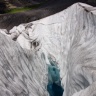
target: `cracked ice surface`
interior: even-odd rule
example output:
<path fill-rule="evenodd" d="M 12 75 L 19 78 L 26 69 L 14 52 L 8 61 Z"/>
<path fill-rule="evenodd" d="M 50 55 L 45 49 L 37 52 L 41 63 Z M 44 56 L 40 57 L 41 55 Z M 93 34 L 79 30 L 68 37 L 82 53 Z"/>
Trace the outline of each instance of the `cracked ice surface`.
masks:
<path fill-rule="evenodd" d="M 5 93 L 7 89 L 12 95 L 9 96 L 16 96 L 13 94 L 17 94 L 17 96 L 21 96 L 23 95 L 25 91 L 23 90 L 28 90 L 25 92 L 27 92 L 25 96 L 48 96 L 48 94 L 46 90 L 46 86 L 48 82 L 47 79 L 47 64 L 51 64 L 50 63 L 48 58 L 50 57 L 55 61 L 57 62 L 57 66 L 58 66 L 60 70 L 60 74 L 62 85 L 64 89 L 64 93 L 63 96 L 91 96 L 96 95 L 96 85 L 95 87 L 96 79 L 96 48 L 96 23 L 95 8 L 91 6 L 84 4 L 80 3 L 76 3 L 67 9 L 56 14 L 37 21 L 31 22 L 27 24 L 22 24 L 16 27 L 16 26 L 8 32 L 5 30 L 0 30 L 0 32 L 4 34 L 5 36 L 1 35 L 1 48 L 4 52 L 5 55 L 0 57 L 0 58 L 5 58 L 6 55 L 6 59 L 10 61 L 9 66 L 10 65 L 14 65 L 12 70 L 16 70 L 17 73 L 18 71 L 18 75 L 17 75 L 12 77 L 16 78 L 16 77 L 17 76 L 17 79 L 13 82 L 12 83 L 12 84 L 8 83 L 8 80 L 10 81 L 10 77 L 7 81 L 4 76 L 0 79 L 3 80 L 4 78 L 4 84 L 9 84 L 9 86 L 1 85 L 4 86 L 3 90 L 1 86 L 1 88 Z M 11 54 L 12 54 L 13 58 L 15 55 L 16 57 L 21 58 L 19 62 L 15 57 L 16 62 L 14 62 L 14 58 L 10 60 L 10 55 L 7 58 L 8 54 Z M 24 69 L 15 69 L 15 66 L 17 67 L 19 63 L 24 65 L 20 68 L 24 67 Z M 1 67 L 1 68 L 6 74 L 12 74 L 10 68 L 8 72 Z M 41 54 L 45 55 L 43 61 L 41 60 L 43 55 L 39 55 Z M 24 84 L 28 84 L 26 86 L 21 88 L 20 86 L 24 86 Z M 9 43 L 3 43 L 6 45 L 2 45 L 2 42 L 7 42 Z M 17 52 L 18 51 L 14 52 L 16 50 L 20 50 L 21 53 Z M 8 37 L 12 37 L 11 38 L 16 41 L 13 41 Z M 4 60 L 2 59 L 1 65 L 2 63 L 3 65 Z M 12 42 L 10 44 L 7 39 Z M 19 87 L 21 89 L 17 91 L 16 91 Z M 9 45 L 8 50 L 7 48 L 7 44 Z M 2 71 L 0 77 L 3 75 Z M 35 76 L 31 77 L 31 75 L 32 74 Z M 29 66 L 33 66 L 33 70 L 31 67 Z M 23 74 L 19 74 L 19 70 L 21 73 Z M 28 57 L 25 56 L 27 53 Z M 28 67 L 30 69 L 25 69 Z M 13 53 L 12 52 L 10 53 L 13 49 Z M 2 49 L 2 47 L 4 48 L 6 49 Z M 25 83 L 21 83 L 21 82 L 21 81 Z M 17 46 L 18 44 L 18 47 L 14 47 Z M 24 77 L 23 75 L 25 72 Z M 2 51 L 1 52 L 3 55 Z M 28 55 L 30 54 L 31 56 Z M 21 59 L 24 58 L 23 60 Z M 25 60 L 26 62 L 23 61 Z M 23 77 L 21 78 L 22 75 Z M 2 80 L 1 83 L 2 85 Z M 13 87 L 16 86 L 15 88 Z"/>

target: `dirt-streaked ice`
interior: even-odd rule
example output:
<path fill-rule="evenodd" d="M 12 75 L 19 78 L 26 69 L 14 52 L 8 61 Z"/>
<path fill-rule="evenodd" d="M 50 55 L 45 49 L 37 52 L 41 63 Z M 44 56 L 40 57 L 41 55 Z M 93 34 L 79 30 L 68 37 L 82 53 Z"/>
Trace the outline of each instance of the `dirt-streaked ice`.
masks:
<path fill-rule="evenodd" d="M 50 56 L 57 64 L 60 70 L 60 76 L 63 89 L 64 87 L 64 92 L 63 96 L 95 96 L 96 94 L 96 14 L 96 8 L 93 7 L 82 3 L 76 3 L 70 7 L 56 14 L 37 21 L 31 22 L 28 24 L 22 24 L 18 26 L 14 26 L 14 28 L 9 31 L 9 33 L 5 30 L 0 30 L 1 33 L 0 38 L 0 96 L 48 96 L 48 93 L 46 87 L 48 83 L 48 73 L 47 64 L 50 64 L 49 59 Z M 1 34 L 3 33 L 4 35 Z"/>

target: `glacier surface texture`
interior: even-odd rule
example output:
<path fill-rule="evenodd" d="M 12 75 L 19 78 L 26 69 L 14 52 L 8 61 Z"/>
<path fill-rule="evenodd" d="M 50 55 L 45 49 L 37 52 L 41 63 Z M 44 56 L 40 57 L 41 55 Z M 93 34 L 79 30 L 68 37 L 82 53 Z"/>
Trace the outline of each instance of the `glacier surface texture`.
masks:
<path fill-rule="evenodd" d="M 96 8 L 82 3 L 77 3 L 62 11 L 51 16 L 49 16 L 40 20 L 39 20 L 25 24 L 21 24 L 18 26 L 14 26 L 9 32 L 5 29 L 0 29 L 0 96 L 49 96 L 53 95 L 57 96 L 58 92 L 63 96 L 96 96 Z"/>

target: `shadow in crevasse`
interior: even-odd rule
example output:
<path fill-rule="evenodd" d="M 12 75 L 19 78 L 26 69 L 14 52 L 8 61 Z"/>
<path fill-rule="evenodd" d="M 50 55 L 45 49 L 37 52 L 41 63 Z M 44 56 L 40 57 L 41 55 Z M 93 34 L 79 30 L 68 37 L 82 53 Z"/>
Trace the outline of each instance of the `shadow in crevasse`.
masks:
<path fill-rule="evenodd" d="M 60 71 L 56 65 L 55 63 L 57 63 L 51 60 L 50 63 L 52 65 L 48 65 L 48 80 L 47 91 L 48 91 L 50 96 L 62 96 L 64 91 L 64 90 L 61 85 L 60 76 L 60 72 L 59 74 Z"/>
<path fill-rule="evenodd" d="M 62 96 L 63 94 L 64 89 L 60 86 L 55 83 L 51 83 L 53 84 L 48 84 L 47 87 L 47 91 L 49 92 L 50 96 Z"/>

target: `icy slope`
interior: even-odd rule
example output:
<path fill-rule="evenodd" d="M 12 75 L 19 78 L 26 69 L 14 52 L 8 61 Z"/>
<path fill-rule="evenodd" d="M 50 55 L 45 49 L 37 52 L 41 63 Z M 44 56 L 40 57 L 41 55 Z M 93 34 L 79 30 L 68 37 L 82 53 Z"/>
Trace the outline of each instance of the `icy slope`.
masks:
<path fill-rule="evenodd" d="M 22 24 L 16 27 L 16 26 L 8 32 L 4 30 L 1 30 L 1 33 L 5 34 L 5 37 L 1 35 L 0 35 L 1 42 L 5 42 L 6 43 L 1 43 L 0 46 L 2 45 L 1 49 L 5 52 L 5 55 L 2 55 L 0 57 L 2 60 L 1 64 L 3 64 L 5 58 L 5 61 L 8 60 L 11 62 L 12 55 L 7 55 L 11 52 L 13 56 L 18 56 L 15 58 L 16 62 L 15 63 L 13 58 L 13 63 L 9 63 L 10 65 L 14 65 L 12 70 L 16 70 L 16 69 L 20 64 L 24 64 L 21 66 L 25 68 L 26 69 L 19 69 L 15 72 L 18 72 L 18 75 L 20 75 L 17 80 L 18 82 L 14 81 L 11 85 L 7 80 L 4 84 L 9 84 L 10 87 L 7 88 L 6 85 L 3 89 L 5 93 L 5 89 L 10 91 L 11 93 L 9 94 L 17 94 L 16 96 L 21 96 L 24 94 L 23 91 L 15 91 L 10 89 L 15 86 L 14 83 L 18 86 L 14 88 L 16 88 L 20 85 L 17 84 L 21 84 L 21 86 L 23 86 L 21 82 L 19 83 L 18 79 L 22 78 L 22 74 L 19 74 L 19 71 L 25 72 L 26 76 L 32 72 L 33 72 L 34 76 L 34 77 L 29 76 L 27 80 L 22 80 L 25 82 L 24 85 L 26 84 L 26 88 L 24 89 L 28 89 L 29 95 L 24 95 L 27 96 L 48 96 L 48 94 L 46 90 L 46 86 L 48 82 L 47 75 L 48 70 L 46 65 L 49 64 L 50 66 L 49 58 L 51 57 L 56 63 L 60 70 L 60 74 L 62 85 L 64 89 L 64 93 L 63 96 L 92 96 L 96 95 L 96 43 L 96 23 L 95 8 L 86 4 L 76 3 L 67 9 L 61 12 L 43 19 L 27 24 Z M 44 56 L 45 54 L 44 61 L 44 63 L 41 57 L 42 52 Z M 27 65 L 34 67 L 34 70 L 30 67 L 28 67 L 32 69 L 28 69 L 27 70 Z M 1 76 L 3 75 L 5 76 L 1 71 L 1 75 L 0 74 L 1 80 L 5 79 Z M 29 55 L 29 54 L 32 56 L 26 57 L 26 54 Z M 17 57 L 21 58 L 19 62 L 17 58 Z M 7 45 L 9 45 L 9 49 L 7 49 Z M 8 54 L 6 52 L 5 50 L 8 50 Z M 42 77 L 47 78 L 43 80 Z M 37 92 L 38 88 L 41 90 Z M 14 40 L 16 41 L 11 40 L 10 37 Z M 30 91 L 32 90 L 36 91 L 34 92 Z M 19 94 L 21 93 L 23 94 L 22 95 L 18 95 Z M 7 42 L 10 41 L 13 43 L 11 43 Z M 6 57 L 3 56 L 8 56 L 10 58 Z M 6 75 L 10 76 L 9 73 Z M 38 78 L 39 75 L 40 77 L 38 81 Z M 36 75 L 36 71 L 38 75 L 38 76 Z M 44 82 L 46 83 L 40 83 L 42 82 L 40 81 Z M 3 71 L 5 70 L 1 68 Z M 26 73 L 30 71 L 28 74 Z M 7 96 L 9 95 L 5 95 L 3 96 Z M 8 40 L 6 38 L 9 38 Z M 21 47 L 19 47 L 20 44 Z M 18 42 L 19 44 L 16 43 Z M 0 53 L 3 54 L 2 52 Z M 21 59 L 24 58 L 23 60 Z M 16 77 L 15 75 L 14 78 Z M 32 78 L 31 80 L 29 79 Z M 11 80 L 10 78 L 9 81 Z M 44 90 L 45 87 L 45 92 Z"/>
<path fill-rule="evenodd" d="M 38 55 L 30 50 L 23 50 L 19 45 L 19 44 L 13 41 L 9 38 L 7 38 L 0 33 L 0 96 L 48 96 L 47 93 L 46 89 L 47 83 L 47 76 L 46 78 L 47 72 L 47 66 L 45 65 L 44 58 L 43 54 L 39 53 L 38 54 Z"/>

